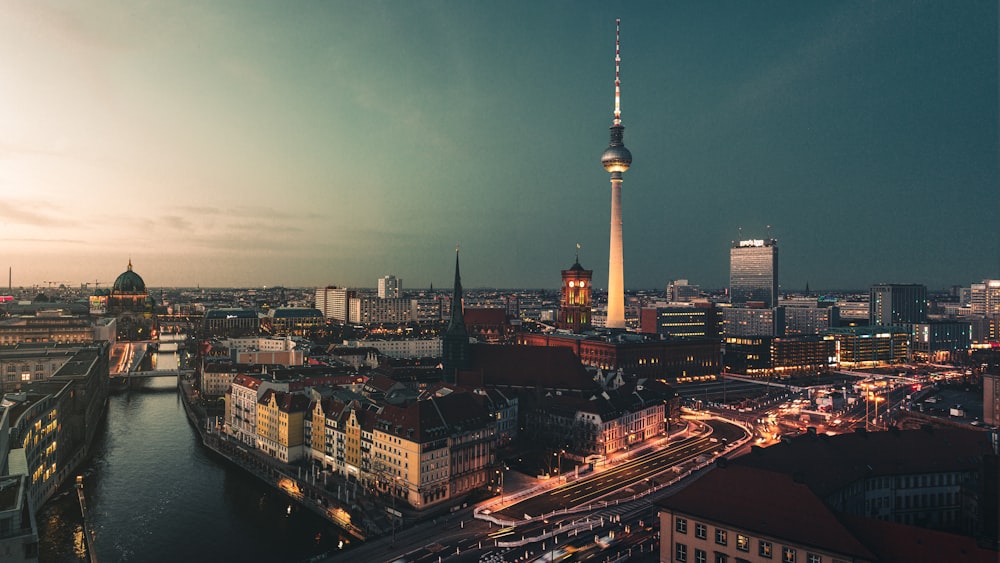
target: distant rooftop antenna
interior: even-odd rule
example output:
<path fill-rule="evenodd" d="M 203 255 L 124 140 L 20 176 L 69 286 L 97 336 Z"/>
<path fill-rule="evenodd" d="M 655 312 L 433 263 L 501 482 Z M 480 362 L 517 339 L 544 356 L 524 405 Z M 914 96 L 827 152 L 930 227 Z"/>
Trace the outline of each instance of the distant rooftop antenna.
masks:
<path fill-rule="evenodd" d="M 614 121 L 614 125 L 621 125 L 620 110 L 620 34 L 620 18 L 616 20 L 616 32 L 615 79 L 615 98 Z"/>

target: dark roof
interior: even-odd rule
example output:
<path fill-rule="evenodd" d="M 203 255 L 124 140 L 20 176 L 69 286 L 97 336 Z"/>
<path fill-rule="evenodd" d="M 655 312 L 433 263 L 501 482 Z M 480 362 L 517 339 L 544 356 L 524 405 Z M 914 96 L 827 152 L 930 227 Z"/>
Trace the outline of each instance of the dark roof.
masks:
<path fill-rule="evenodd" d="M 831 510 L 805 485 L 793 481 L 790 475 L 767 470 L 730 464 L 726 467 L 715 467 L 693 483 L 659 503 L 664 508 L 687 515 L 734 527 L 767 537 L 788 540 L 806 546 L 870 560 L 875 558 L 850 531 L 843 526 Z"/>
<path fill-rule="evenodd" d="M 220 309 L 215 309 L 207 311 L 204 316 L 204 320 L 215 319 L 238 318 L 258 318 L 258 315 L 256 311 L 252 309 L 234 308 L 224 308 Z"/>
<path fill-rule="evenodd" d="M 322 312 L 314 308 L 278 308 L 270 310 L 269 315 L 273 318 L 322 318 L 323 316 Z"/>
<path fill-rule="evenodd" d="M 935 428 L 937 429 L 897 430 L 878 432 L 858 432 L 833 436 L 808 434 L 786 440 L 765 450 L 755 449 L 754 453 L 735 459 L 732 463 L 796 475 L 824 498 L 850 484 L 871 476 L 887 476 L 969 470 L 979 467 L 981 455 L 992 452 L 987 431 L 955 428 Z"/>
<path fill-rule="evenodd" d="M 565 347 L 523 346 L 511 345 L 491 345 L 481 344 L 472 346 L 473 369 L 482 373 L 484 385 L 530 388 L 583 390 L 592 390 L 596 387 L 594 381 L 573 351 Z"/>
<path fill-rule="evenodd" d="M 882 561 L 905 561 L 913 563 L 937 563 L 946 561 L 952 563 L 996 563 L 1000 557 L 997 552 L 979 547 L 975 538 L 929 529 L 920 528 L 917 534 L 913 527 L 892 522 L 843 514 L 839 517 L 843 524 Z"/>
<path fill-rule="evenodd" d="M 303 412 L 309 409 L 310 402 L 310 398 L 304 395 L 297 393 L 285 393 L 268 388 L 258 401 L 261 405 L 270 403 L 271 397 L 274 396 L 278 409 L 284 412 Z"/>
<path fill-rule="evenodd" d="M 501 308 L 464 308 L 464 318 L 466 326 L 478 325 L 503 324 L 507 324 L 507 317 L 506 310 Z"/>

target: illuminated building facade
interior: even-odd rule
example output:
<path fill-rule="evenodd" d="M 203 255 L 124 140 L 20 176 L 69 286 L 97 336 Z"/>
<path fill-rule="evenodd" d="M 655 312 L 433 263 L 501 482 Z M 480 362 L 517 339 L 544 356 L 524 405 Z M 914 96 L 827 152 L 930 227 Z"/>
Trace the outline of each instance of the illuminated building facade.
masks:
<path fill-rule="evenodd" d="M 722 311 L 723 317 L 723 333 L 728 337 L 764 336 L 779 337 L 785 335 L 785 307 L 762 308 L 723 307 Z"/>
<path fill-rule="evenodd" d="M 307 434 L 312 458 L 333 471 L 352 477 L 417 509 L 433 506 L 487 485 L 496 467 L 497 424 L 481 399 L 469 393 L 447 391 L 442 394 L 428 394 L 405 406 L 321 397 L 315 391 L 309 410 Z"/>
<path fill-rule="evenodd" d="M 640 332 L 647 334 L 657 334 L 680 338 L 701 337 L 718 337 L 721 311 L 709 302 L 703 305 L 699 304 L 694 306 L 671 306 L 643 308 L 640 312 Z"/>
<path fill-rule="evenodd" d="M 579 263 L 578 255 L 573 265 L 568 269 L 562 271 L 561 301 L 559 316 L 559 327 L 574 332 L 580 332 L 591 326 L 591 319 L 592 270 L 586 270 Z"/>
<path fill-rule="evenodd" d="M 757 302 L 764 308 L 771 308 L 777 306 L 778 298 L 778 248 L 776 238 L 733 241 L 730 253 L 730 302 L 735 306 L 744 306 L 752 302 Z"/>
<path fill-rule="evenodd" d="M 984 280 L 980 283 L 972 284 L 968 293 L 969 297 L 969 305 L 973 314 L 984 315 L 993 315 L 1000 314 L 1000 280 Z"/>
<path fill-rule="evenodd" d="M 27 476 L 28 495 L 32 507 L 40 507 L 55 494 L 63 483 L 90 454 L 90 449 L 104 416 L 109 390 L 109 343 L 101 341 L 75 348 L 71 357 L 63 363 L 50 378 L 18 383 L 16 393 L 7 392 L 0 408 L 0 429 L 7 431 L 9 440 L 0 440 L 0 444 L 6 444 L 9 450 L 0 452 L 7 461 L 7 472 L 12 475 L 22 474 Z M 0 352 L 1 357 L 7 352 Z"/>
<path fill-rule="evenodd" d="M 304 418 L 309 408 L 309 397 L 299 393 L 286 393 L 267 389 L 256 404 L 256 446 L 258 450 L 285 463 L 292 463 L 302 458 L 305 453 L 304 430 Z"/>
<path fill-rule="evenodd" d="M 910 352 L 909 346 L 910 336 L 910 331 L 907 327 L 891 326 L 869 326 L 865 327 L 843 327 L 831 328 L 827 333 L 836 339 L 840 362 L 842 365 L 856 366 L 877 365 L 887 363 L 901 363 L 908 360 Z"/>

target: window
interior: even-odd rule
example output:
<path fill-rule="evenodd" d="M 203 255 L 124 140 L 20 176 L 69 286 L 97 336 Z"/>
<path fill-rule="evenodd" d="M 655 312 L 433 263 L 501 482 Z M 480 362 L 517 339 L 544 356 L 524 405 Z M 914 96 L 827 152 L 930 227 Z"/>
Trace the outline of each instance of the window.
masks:
<path fill-rule="evenodd" d="M 684 534 L 688 533 L 687 532 L 687 518 L 676 518 L 675 524 L 675 528 L 676 532 Z"/>
<path fill-rule="evenodd" d="M 705 524 L 697 523 L 695 525 L 695 536 L 700 539 L 707 539 L 707 528 Z"/>
<path fill-rule="evenodd" d="M 741 534 L 737 534 L 737 542 L 736 546 L 739 551 L 749 552 L 750 548 L 750 538 L 747 536 Z"/>
<path fill-rule="evenodd" d="M 813 554 L 809 553 L 811 554 L 807 554 L 807 563 L 822 563 L 822 557 L 819 555 Z"/>
<path fill-rule="evenodd" d="M 723 546 L 727 545 L 727 531 L 723 529 L 716 528 L 715 533 L 715 543 Z"/>
<path fill-rule="evenodd" d="M 682 562 L 687 562 L 687 545 L 680 543 L 675 543 L 675 561 Z"/>
<path fill-rule="evenodd" d="M 704 550 L 695 548 L 695 563 L 707 563 L 707 552 Z"/>
<path fill-rule="evenodd" d="M 725 553 L 715 552 L 715 557 L 714 562 L 717 563 L 728 563 L 728 557 Z"/>
<path fill-rule="evenodd" d="M 794 563 L 796 560 L 796 550 L 792 548 L 782 547 L 782 553 L 783 563 Z"/>
<path fill-rule="evenodd" d="M 772 546 L 771 542 L 760 540 L 759 543 L 759 556 L 767 558 L 772 558 Z"/>

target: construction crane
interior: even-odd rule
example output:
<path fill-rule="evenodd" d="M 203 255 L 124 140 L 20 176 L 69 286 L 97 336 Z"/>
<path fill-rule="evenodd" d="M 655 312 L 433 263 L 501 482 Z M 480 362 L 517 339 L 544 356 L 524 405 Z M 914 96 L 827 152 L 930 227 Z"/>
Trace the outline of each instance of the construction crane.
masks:
<path fill-rule="evenodd" d="M 105 282 L 101 282 L 98 280 L 93 281 L 95 282 L 85 282 L 81 284 L 81 287 L 87 288 L 91 285 L 93 285 L 95 289 L 99 289 L 99 288 L 102 283 L 107 283 Z"/>

